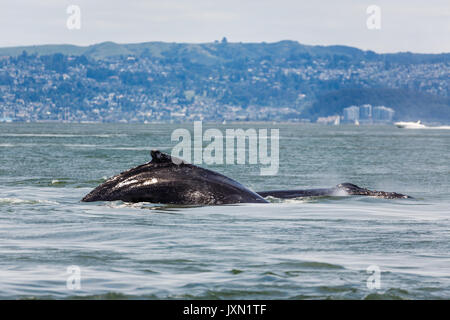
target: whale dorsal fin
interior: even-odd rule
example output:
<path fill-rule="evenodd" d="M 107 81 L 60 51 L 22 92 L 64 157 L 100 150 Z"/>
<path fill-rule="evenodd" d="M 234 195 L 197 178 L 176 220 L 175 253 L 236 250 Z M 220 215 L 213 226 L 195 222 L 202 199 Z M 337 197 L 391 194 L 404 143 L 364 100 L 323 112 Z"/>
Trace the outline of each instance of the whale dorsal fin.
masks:
<path fill-rule="evenodd" d="M 166 153 L 164 153 L 158 150 L 151 150 L 151 156 L 152 158 L 151 163 L 157 163 L 159 164 L 170 163 L 175 165 L 179 165 L 186 164 L 184 160 L 181 159 L 176 157 L 172 157 L 172 156 Z"/>
<path fill-rule="evenodd" d="M 151 162 L 156 163 L 161 163 L 172 162 L 172 160 L 171 156 L 158 150 L 151 150 L 150 154 L 151 154 L 152 159 Z"/>

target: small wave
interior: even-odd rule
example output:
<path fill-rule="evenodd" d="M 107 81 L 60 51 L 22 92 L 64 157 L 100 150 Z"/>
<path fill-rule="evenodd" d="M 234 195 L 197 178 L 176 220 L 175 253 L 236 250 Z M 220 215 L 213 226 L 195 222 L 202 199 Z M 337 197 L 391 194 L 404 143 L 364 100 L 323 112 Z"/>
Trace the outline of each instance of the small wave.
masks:
<path fill-rule="evenodd" d="M 175 295 L 169 295 L 168 298 L 171 299 L 206 300 L 229 299 L 267 299 L 268 297 L 279 296 L 284 296 L 284 292 L 276 289 L 272 290 L 263 289 L 258 291 L 259 290 L 251 290 L 229 289 L 224 289 L 222 290 L 208 290 L 198 295 L 190 294 L 190 293 Z"/>
<path fill-rule="evenodd" d="M 283 199 L 270 196 L 264 198 L 271 203 L 295 203 L 293 204 L 302 203 L 310 202 L 308 198 L 302 197 L 295 198 L 291 199 Z"/>
<path fill-rule="evenodd" d="M 344 267 L 340 265 L 333 264 L 324 262 L 312 261 L 288 261 L 286 262 L 282 262 L 278 264 L 279 266 L 284 267 L 298 269 L 302 270 L 303 269 L 335 269 L 344 269 Z"/>
<path fill-rule="evenodd" d="M 342 189 L 339 189 L 333 193 L 332 196 L 339 197 L 344 197 L 349 196 L 348 192 L 346 192 L 346 191 Z"/>
<path fill-rule="evenodd" d="M 397 288 L 392 288 L 384 292 L 381 292 L 371 293 L 364 297 L 365 300 L 401 300 L 415 298 L 411 296 L 409 292 L 403 289 Z"/>
<path fill-rule="evenodd" d="M 141 202 L 137 203 L 129 203 L 118 201 L 116 202 L 107 202 L 106 205 L 108 207 L 116 209 L 125 208 L 135 208 L 139 209 L 142 208 L 144 203 Z"/>
<path fill-rule="evenodd" d="M 58 204 L 58 202 L 47 200 L 32 200 L 28 199 L 12 198 L 0 198 L 0 203 L 13 204 Z"/>
<path fill-rule="evenodd" d="M 126 134 L 38 134 L 32 133 L 34 134 L 20 133 L 15 133 L 13 134 L 0 134 L 0 136 L 7 137 L 61 137 L 65 138 L 70 137 L 99 137 L 103 138 L 116 137 L 123 137 L 128 135 Z"/>
<path fill-rule="evenodd" d="M 424 126 L 426 127 L 416 128 L 405 128 L 408 129 L 420 129 L 437 130 L 450 130 L 450 126 Z"/>
<path fill-rule="evenodd" d="M 334 294 L 351 292 L 349 293 L 356 293 L 358 290 L 355 288 L 348 286 L 321 286 L 317 288 L 321 293 L 330 294 L 328 293 Z"/>
<path fill-rule="evenodd" d="M 126 150 L 126 148 L 108 148 L 110 147 L 104 145 L 88 144 L 71 144 L 49 143 L 19 143 L 15 144 L 7 143 L 3 143 L 5 144 L 0 144 L 0 147 L 8 148 L 15 147 L 37 147 L 35 146 L 44 147 L 56 146 L 60 147 L 61 146 L 69 148 L 96 148 L 109 150 L 110 149 L 115 149 L 119 150 L 122 149 Z M 150 148 L 128 148 L 131 150 L 150 150 Z"/>
<path fill-rule="evenodd" d="M 450 130 L 450 126 L 424 126 L 422 127 L 406 127 L 402 129 L 413 130 Z"/>
<path fill-rule="evenodd" d="M 103 293 L 91 295 L 81 295 L 69 296 L 65 299 L 71 300 L 75 300 L 79 299 L 84 300 L 119 300 L 132 299 L 134 300 L 138 299 L 142 299 L 151 300 L 158 299 L 158 296 L 150 294 L 137 296 L 135 295 L 125 294 L 118 292 L 106 292 L 108 293 Z"/>
<path fill-rule="evenodd" d="M 181 208 L 192 208 L 197 206 L 184 206 L 176 205 L 158 204 L 147 202 L 143 202 L 133 203 L 118 201 L 109 201 L 102 204 L 108 207 L 115 209 L 123 209 L 125 208 L 150 210 L 155 212 L 167 214 L 178 214 Z"/>
<path fill-rule="evenodd" d="M 67 183 L 67 181 L 55 179 L 53 179 L 50 184 L 50 185 L 54 185 L 59 186 L 68 184 Z"/>
<path fill-rule="evenodd" d="M 298 266 L 302 268 L 321 269 L 344 269 L 342 266 L 328 263 L 320 262 L 308 261 L 310 262 L 303 262 L 298 264 Z"/>
<path fill-rule="evenodd" d="M 95 148 L 99 147 L 99 145 L 87 144 L 61 144 L 65 147 L 74 148 Z M 61 145 L 59 144 L 53 144 L 56 145 Z"/>
<path fill-rule="evenodd" d="M 283 199 L 270 196 L 264 198 L 271 203 L 278 204 L 295 204 L 312 203 L 316 203 L 331 200 L 337 200 L 342 199 L 345 195 L 343 194 L 339 195 L 335 195 L 333 194 L 332 196 L 328 196 L 300 197 L 288 199 Z"/>
<path fill-rule="evenodd" d="M 117 147 L 101 146 L 101 149 L 108 150 L 118 150 L 135 151 L 148 151 L 152 149 L 151 147 Z"/>

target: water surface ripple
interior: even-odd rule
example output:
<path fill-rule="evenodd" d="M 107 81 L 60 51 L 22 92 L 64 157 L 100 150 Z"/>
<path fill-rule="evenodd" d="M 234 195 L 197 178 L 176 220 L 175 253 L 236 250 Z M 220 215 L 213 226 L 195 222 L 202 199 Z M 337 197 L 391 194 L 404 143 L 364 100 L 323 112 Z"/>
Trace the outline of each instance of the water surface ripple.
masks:
<path fill-rule="evenodd" d="M 450 131 L 441 130 L 403 130 L 388 126 L 357 127 L 351 126 L 332 127 L 290 124 L 244 124 L 226 126 L 249 128 L 275 127 L 280 129 L 280 170 L 277 176 L 259 176 L 259 166 L 241 165 L 208 166 L 237 180 L 254 190 L 327 187 L 343 182 L 350 182 L 369 188 L 410 194 L 415 199 L 389 200 L 360 197 L 331 197 L 282 201 L 275 199 L 269 204 L 252 204 L 186 208 L 145 203 L 131 204 L 116 202 L 81 203 L 80 198 L 108 177 L 149 160 L 149 150 L 155 148 L 168 152 L 174 144 L 170 139 L 171 131 L 182 126 L 192 130 L 192 125 L 158 124 L 138 125 L 116 124 L 21 124 L 0 124 L 0 298 L 109 299 L 328 299 L 450 299 Z M 81 289 L 67 289 L 67 267 L 74 265 L 81 269 Z M 379 289 L 369 289 L 367 267 L 377 265 L 381 271 Z"/>

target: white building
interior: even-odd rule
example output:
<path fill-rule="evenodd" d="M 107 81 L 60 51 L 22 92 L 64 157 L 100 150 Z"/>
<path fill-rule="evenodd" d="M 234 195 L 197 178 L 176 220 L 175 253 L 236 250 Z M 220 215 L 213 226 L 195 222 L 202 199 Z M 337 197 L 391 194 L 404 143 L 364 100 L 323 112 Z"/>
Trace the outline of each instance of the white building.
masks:
<path fill-rule="evenodd" d="M 343 111 L 343 120 L 347 122 L 354 122 L 359 119 L 360 112 L 360 108 L 356 106 L 349 106 L 351 107 L 344 108 Z"/>
<path fill-rule="evenodd" d="M 385 107 L 386 106 L 378 106 L 373 108 L 373 115 L 372 117 L 375 122 L 392 122 L 394 115 L 395 111 L 393 109 Z"/>
<path fill-rule="evenodd" d="M 371 120 L 372 118 L 372 105 L 368 104 L 363 104 L 365 105 L 360 106 L 360 116 L 359 114 L 360 120 Z"/>

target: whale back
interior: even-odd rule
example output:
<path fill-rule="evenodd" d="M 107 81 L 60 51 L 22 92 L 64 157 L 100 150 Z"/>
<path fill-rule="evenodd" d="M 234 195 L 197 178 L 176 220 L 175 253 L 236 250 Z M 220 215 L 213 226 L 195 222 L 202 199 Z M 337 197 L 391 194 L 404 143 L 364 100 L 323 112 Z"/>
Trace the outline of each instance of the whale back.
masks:
<path fill-rule="evenodd" d="M 213 205 L 239 203 L 263 203 L 267 202 L 264 198 L 248 189 L 236 181 L 216 172 L 193 165 L 156 150 L 151 151 L 152 161 L 128 170 L 112 177 L 97 187 L 81 200 L 85 202 L 121 200 L 127 202 L 144 202 L 187 205 Z"/>
<path fill-rule="evenodd" d="M 345 196 L 352 195 L 371 196 L 375 197 L 388 199 L 411 198 L 410 196 L 394 192 L 389 192 L 373 190 L 366 189 L 350 183 L 341 183 L 332 188 L 310 189 L 305 189 L 301 190 L 297 189 L 293 190 L 275 190 L 256 192 L 263 197 L 267 197 L 269 196 L 282 199 L 289 199 L 305 197 L 333 196 Z"/>

